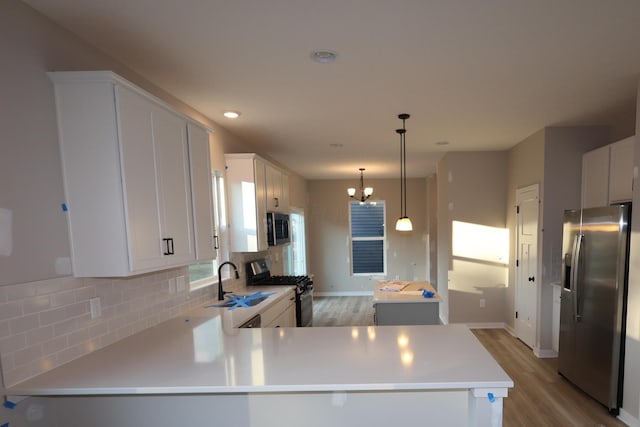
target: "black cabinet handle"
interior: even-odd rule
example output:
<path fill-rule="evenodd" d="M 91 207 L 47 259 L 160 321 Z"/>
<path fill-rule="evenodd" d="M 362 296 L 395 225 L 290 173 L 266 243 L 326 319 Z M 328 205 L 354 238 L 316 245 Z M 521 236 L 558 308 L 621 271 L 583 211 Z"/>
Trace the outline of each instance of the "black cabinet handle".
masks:
<path fill-rule="evenodd" d="M 163 238 L 163 243 L 164 241 L 166 245 L 166 249 L 163 255 L 174 255 L 174 247 L 173 238 Z"/>
<path fill-rule="evenodd" d="M 532 276 L 528 278 L 529 283 L 530 282 L 534 282 L 535 280 L 534 276 Z"/>
<path fill-rule="evenodd" d="M 279 198 L 275 197 L 274 199 L 275 201 L 275 207 L 279 207 Z"/>
<path fill-rule="evenodd" d="M 219 239 L 218 235 L 214 235 L 213 237 L 214 241 L 214 250 L 218 250 L 219 248 Z"/>

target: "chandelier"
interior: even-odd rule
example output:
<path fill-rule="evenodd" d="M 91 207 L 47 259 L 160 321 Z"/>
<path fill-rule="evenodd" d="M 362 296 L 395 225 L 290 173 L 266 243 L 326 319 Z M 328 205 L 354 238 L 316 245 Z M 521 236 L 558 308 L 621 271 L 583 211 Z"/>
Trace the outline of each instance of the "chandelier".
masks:
<path fill-rule="evenodd" d="M 364 187 L 364 183 L 363 174 L 365 168 L 359 168 L 360 172 L 360 196 L 356 198 L 356 188 L 348 188 L 347 191 L 348 195 L 352 198 L 358 200 L 363 204 L 373 193 L 373 187 Z"/>
<path fill-rule="evenodd" d="M 401 198 L 401 214 L 396 223 L 396 231 L 413 231 L 412 223 L 406 212 L 407 195 L 406 174 L 406 135 L 405 122 L 411 115 L 404 113 L 398 115 L 398 118 L 402 120 L 402 129 L 397 129 L 396 131 L 400 136 L 400 169 L 401 171 L 400 176 L 401 190 L 400 194 Z"/>

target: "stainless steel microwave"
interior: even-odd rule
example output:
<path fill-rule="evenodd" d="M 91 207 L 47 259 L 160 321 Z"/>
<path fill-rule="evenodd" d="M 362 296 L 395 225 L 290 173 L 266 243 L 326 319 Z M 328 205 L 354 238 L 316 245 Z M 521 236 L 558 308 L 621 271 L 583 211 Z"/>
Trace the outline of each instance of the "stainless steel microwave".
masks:
<path fill-rule="evenodd" d="M 267 212 L 267 235 L 268 245 L 271 246 L 286 244 L 290 242 L 290 238 L 289 215 L 275 212 Z"/>

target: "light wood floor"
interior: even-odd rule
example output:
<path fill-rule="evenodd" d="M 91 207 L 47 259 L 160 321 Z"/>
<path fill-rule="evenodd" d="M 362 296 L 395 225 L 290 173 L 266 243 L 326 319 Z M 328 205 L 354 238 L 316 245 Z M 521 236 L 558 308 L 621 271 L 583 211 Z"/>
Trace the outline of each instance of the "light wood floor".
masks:
<path fill-rule="evenodd" d="M 540 359 L 534 356 L 531 349 L 502 329 L 475 329 L 473 333 L 514 381 L 514 388 L 510 390 L 508 398 L 504 399 L 503 426 L 562 427 L 568 426 L 585 427 L 604 426 L 609 427 L 626 426 L 608 413 L 607 409 L 573 386 L 557 373 L 557 359 Z M 372 297 L 314 297 L 314 326 L 366 326 L 373 325 Z"/>

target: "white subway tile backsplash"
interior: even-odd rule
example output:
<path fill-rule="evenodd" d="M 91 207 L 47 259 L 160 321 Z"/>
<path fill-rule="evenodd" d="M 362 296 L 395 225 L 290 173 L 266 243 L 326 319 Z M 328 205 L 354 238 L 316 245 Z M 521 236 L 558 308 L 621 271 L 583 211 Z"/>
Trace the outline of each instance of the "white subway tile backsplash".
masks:
<path fill-rule="evenodd" d="M 38 344 L 36 345 L 30 346 L 23 349 L 19 350 L 14 353 L 14 363 L 16 367 L 23 366 L 21 365 L 29 364 L 34 361 L 42 357 L 43 355 L 42 345 Z"/>
<path fill-rule="evenodd" d="M 168 294 L 168 279 L 182 275 L 188 277 L 186 267 L 172 270 L 121 279 L 84 278 L 64 277 L 36 282 L 0 287 L 0 353 L 5 384 L 9 386 L 54 368 L 60 365 L 176 316 L 209 301 L 214 294 L 209 287 L 194 291 Z M 102 317 L 95 319 L 90 319 L 88 299 L 101 297 Z M 231 289 L 237 284 L 233 283 L 227 288 Z"/>
<path fill-rule="evenodd" d="M 53 338 L 53 326 L 49 325 L 48 326 L 40 327 L 36 329 L 26 332 L 26 344 L 28 345 L 41 344 Z"/>
<path fill-rule="evenodd" d="M 67 290 L 69 291 L 64 291 L 56 293 L 50 295 L 50 304 L 52 308 L 55 308 L 72 304 L 76 301 L 75 291 L 71 290 Z"/>
<path fill-rule="evenodd" d="M 90 308 L 88 300 L 86 301 L 76 303 L 66 306 L 66 313 L 67 317 L 76 317 L 81 316 L 90 312 Z"/>
<path fill-rule="evenodd" d="M 12 318 L 21 316 L 23 314 L 22 309 L 22 305 L 21 301 L 12 301 L 0 305 L 0 320 L 4 320 Z"/>
<path fill-rule="evenodd" d="M 39 313 L 40 321 L 40 326 L 50 325 L 67 319 L 66 306 L 57 309 L 47 310 Z"/>
<path fill-rule="evenodd" d="M 40 296 L 36 296 L 25 298 L 22 301 L 24 314 L 38 313 L 42 311 L 46 310 L 50 308 L 50 295 L 42 295 Z"/>
<path fill-rule="evenodd" d="M 9 321 L 7 320 L 3 320 L 5 321 L 0 321 L 0 339 L 6 337 L 10 335 Z"/>
<path fill-rule="evenodd" d="M 40 326 L 39 319 L 39 315 L 36 313 L 25 316 L 23 316 L 12 319 L 9 321 L 11 334 L 18 334 L 34 329 L 38 328 Z"/>
<path fill-rule="evenodd" d="M 68 336 L 68 345 L 70 346 L 74 346 L 78 344 L 82 343 L 88 340 L 89 338 L 89 328 L 87 327 L 88 328 L 81 329 L 71 333 Z"/>
<path fill-rule="evenodd" d="M 67 340 L 67 335 L 63 335 L 65 336 L 56 337 L 43 343 L 43 353 L 47 355 L 52 355 L 57 353 L 68 347 Z"/>
<path fill-rule="evenodd" d="M 81 285 L 83 279 L 78 279 L 71 277 L 63 277 L 37 282 L 33 282 L 36 286 L 36 295 L 49 295 L 61 292 L 72 289 Z"/>
<path fill-rule="evenodd" d="M 26 347 L 26 333 L 21 333 L 16 335 L 11 335 L 7 337 L 0 340 L 0 354 L 4 354 L 11 353 L 15 351 Z"/>
<path fill-rule="evenodd" d="M 28 297 L 32 297 L 36 296 L 36 289 L 37 287 L 35 283 L 30 283 L 25 285 L 15 285 L 7 286 L 8 297 L 8 301 L 15 301 L 23 299 Z"/>

